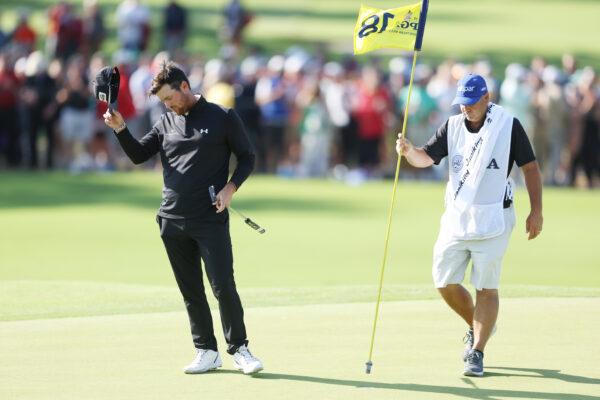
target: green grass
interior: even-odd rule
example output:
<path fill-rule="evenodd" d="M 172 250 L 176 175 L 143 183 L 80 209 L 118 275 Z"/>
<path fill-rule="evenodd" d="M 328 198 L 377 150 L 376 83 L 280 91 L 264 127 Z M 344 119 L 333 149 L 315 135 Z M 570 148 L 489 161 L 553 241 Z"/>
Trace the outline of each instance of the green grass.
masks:
<path fill-rule="evenodd" d="M 101 281 L 138 284 L 171 285 L 171 277 L 154 218 L 160 198 L 161 174 L 140 172 L 134 174 L 88 175 L 74 177 L 62 174 L 3 174 L 0 201 L 0 214 L 4 228 L 0 248 L 0 279 Z M 247 287 L 302 287 L 320 285 L 362 285 L 374 283 L 381 261 L 391 182 L 376 182 L 354 187 L 331 181 L 297 181 L 257 176 L 247 183 L 234 201 L 234 205 L 266 227 L 268 233 L 260 236 L 244 225 L 237 216 L 232 215 L 232 233 L 235 245 L 237 274 Z M 526 192 L 520 191 L 516 202 L 518 218 L 503 272 L 503 284 L 600 287 L 594 235 L 582 232 L 595 232 L 600 221 L 597 210 L 599 194 L 595 192 L 548 189 L 545 193 L 545 231 L 539 239 L 527 242 L 523 224 L 529 207 Z M 431 249 L 437 234 L 438 223 L 442 210 L 443 185 L 435 183 L 410 183 L 400 182 L 395 212 L 386 281 L 391 284 L 428 284 L 430 280 Z"/>
<path fill-rule="evenodd" d="M 134 174 L 88 175 L 5 173 L 1 175 L 0 216 L 3 226 L 0 239 L 0 301 L 11 306 L 0 309 L 0 320 L 180 310 L 179 299 L 154 218 L 160 195 L 161 175 L 153 172 L 139 172 Z M 233 214 L 231 224 L 234 243 L 236 276 L 248 306 L 362 302 L 374 300 L 382 257 L 391 182 L 376 182 L 354 187 L 331 181 L 300 181 L 254 176 L 234 199 L 235 206 L 267 228 L 266 235 L 258 235 Z M 505 296 L 600 296 L 600 288 L 594 232 L 600 222 L 597 210 L 599 195 L 595 192 L 549 189 L 544 192 L 545 227 L 543 236 L 528 242 L 523 228 L 529 202 L 525 191 L 519 191 L 516 204 L 518 219 L 503 270 L 502 283 Z M 431 255 L 442 210 L 443 185 L 435 183 L 412 183 L 400 182 L 392 228 L 383 295 L 386 300 L 433 299 L 438 296 L 431 285 Z"/>
<path fill-rule="evenodd" d="M 595 39 L 600 37 L 600 25 L 596 23 L 600 11 L 600 2 L 589 0 L 504 0 L 436 0 L 431 2 L 422 56 L 426 61 L 437 62 L 450 56 L 467 61 L 489 56 L 497 70 L 514 61 L 528 63 L 534 55 L 542 55 L 556 64 L 564 52 L 575 53 L 583 64 L 589 64 L 598 69 L 600 65 Z M 325 44 L 333 56 L 351 53 L 353 29 L 361 1 L 333 0 L 329 1 L 305 0 L 278 1 L 274 0 L 254 0 L 244 2 L 257 16 L 247 31 L 248 42 L 262 47 L 270 52 L 280 52 L 292 45 L 303 45 L 314 51 L 318 43 Z M 190 11 L 190 37 L 186 49 L 194 56 L 212 57 L 218 53 L 217 31 L 222 19 L 220 11 L 226 0 L 182 0 Z M 44 12 L 47 6 L 54 2 L 49 0 L 5 1 L 0 7 L 3 28 L 8 29 L 14 24 L 17 5 L 32 7 L 34 24 L 44 32 L 46 26 Z M 113 14 L 118 0 L 101 1 L 110 34 L 105 46 L 105 51 L 112 52 L 117 46 Z M 151 52 L 156 52 L 160 47 L 161 10 L 165 1 L 146 1 L 153 11 L 154 34 L 151 43 Z M 414 1 L 371 0 L 365 3 L 382 8 L 394 8 Z M 392 51 L 381 51 L 373 54 L 396 54 Z"/>
<path fill-rule="evenodd" d="M 234 205 L 267 228 L 266 235 L 258 235 L 233 214 L 231 225 L 235 256 L 236 279 L 245 308 L 252 349 L 266 362 L 266 373 L 250 379 L 232 371 L 226 354 L 224 371 L 205 376 L 185 377 L 179 370 L 191 357 L 188 322 L 153 218 L 160 198 L 161 174 L 145 172 L 71 176 L 63 173 L 0 173 L 0 360 L 0 399 L 163 399 L 176 393 L 180 399 L 204 398 L 327 399 L 370 398 L 442 399 L 453 398 L 498 399 L 525 398 L 552 399 L 596 399 L 600 375 L 596 333 L 600 328 L 600 274 L 597 269 L 598 192 L 549 189 L 544 192 L 545 227 L 542 237 L 528 243 L 523 229 L 528 201 L 524 190 L 517 191 L 518 220 L 504 265 L 499 329 L 486 354 L 488 377 L 479 381 L 460 377 L 460 355 L 463 324 L 439 299 L 430 279 L 431 253 L 442 208 L 443 185 L 436 183 L 400 183 L 392 230 L 382 306 L 374 355 L 375 371 L 368 377 L 362 371 L 367 357 L 391 186 L 390 180 L 353 187 L 331 181 L 286 180 L 260 176 L 252 177 L 235 197 Z"/>

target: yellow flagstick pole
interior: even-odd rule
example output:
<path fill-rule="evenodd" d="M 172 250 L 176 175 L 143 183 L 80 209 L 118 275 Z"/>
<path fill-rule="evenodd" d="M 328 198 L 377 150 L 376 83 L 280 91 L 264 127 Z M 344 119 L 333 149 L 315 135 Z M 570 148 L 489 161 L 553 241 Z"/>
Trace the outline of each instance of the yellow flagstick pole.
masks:
<path fill-rule="evenodd" d="M 402 156 L 399 154 L 396 168 L 390 206 L 388 216 L 388 220 L 384 246 L 384 251 L 380 273 L 379 285 L 372 331 L 370 347 L 368 360 L 366 363 L 366 373 L 369 374 L 373 365 L 372 360 L 372 356 L 377 323 L 380 305 L 384 274 L 387 257 L 390 232 L 394 205 L 395 201 L 398 180 Z M 411 71 L 407 101 L 405 107 L 404 117 L 403 121 L 402 134 L 406 134 L 407 121 L 415 69 L 418 52 L 415 49 L 413 56 L 413 61 Z"/>

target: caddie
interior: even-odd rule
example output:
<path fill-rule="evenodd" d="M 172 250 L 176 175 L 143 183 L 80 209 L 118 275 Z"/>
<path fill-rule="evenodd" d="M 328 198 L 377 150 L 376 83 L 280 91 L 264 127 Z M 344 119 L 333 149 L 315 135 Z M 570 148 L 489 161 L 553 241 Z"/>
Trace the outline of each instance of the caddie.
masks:
<path fill-rule="evenodd" d="M 530 201 L 530 212 L 526 220 L 526 231 L 530 240 L 536 238 L 542 230 L 542 184 L 540 170 L 527 136 L 520 122 L 500 106 L 491 102 L 485 81 L 480 75 L 468 74 L 458 82 L 457 93 L 453 103 L 460 105 L 461 114 L 450 117 L 422 149 L 414 146 L 400 133 L 396 145 L 397 152 L 405 157 L 412 166 L 424 168 L 438 163 L 448 155 L 449 176 L 445 197 L 445 211 L 441 219 L 439 235 L 434 250 L 432 274 L 435 285 L 446 302 L 467 324 L 469 328 L 465 337 L 466 348 L 463 354 L 465 376 L 484 376 L 483 361 L 485 346 L 494 330 L 499 308 L 498 291 L 502 262 L 515 222 L 513 199 L 514 183 L 509 176 L 514 162 L 522 170 Z M 470 283 L 477 289 L 475 303 L 467 289 L 462 284 L 470 260 L 472 264 Z"/>

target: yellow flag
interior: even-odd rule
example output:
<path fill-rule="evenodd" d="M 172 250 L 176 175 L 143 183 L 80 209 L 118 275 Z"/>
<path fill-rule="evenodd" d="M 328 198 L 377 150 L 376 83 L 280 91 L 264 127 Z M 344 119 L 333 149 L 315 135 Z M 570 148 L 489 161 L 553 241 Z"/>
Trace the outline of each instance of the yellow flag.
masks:
<path fill-rule="evenodd" d="M 357 22 L 354 31 L 354 54 L 361 54 L 382 48 L 397 48 L 407 50 L 414 50 L 416 42 L 422 3 L 419 3 L 398 8 L 386 10 L 361 5 Z"/>

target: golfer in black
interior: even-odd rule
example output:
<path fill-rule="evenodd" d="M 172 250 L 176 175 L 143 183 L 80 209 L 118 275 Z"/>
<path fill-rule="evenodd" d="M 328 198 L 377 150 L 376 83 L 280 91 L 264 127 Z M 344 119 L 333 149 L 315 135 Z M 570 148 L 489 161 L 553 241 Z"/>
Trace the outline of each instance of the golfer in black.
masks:
<path fill-rule="evenodd" d="M 158 97 L 169 109 L 146 135 L 138 141 L 130 133 L 120 113 L 107 111 L 104 115 L 105 123 L 113 129 L 124 151 L 135 164 L 143 163 L 159 152 L 162 164 L 164 184 L 161 203 L 157 217 L 161 235 L 179 288 L 183 296 L 189 317 L 192 335 L 197 354 L 192 363 L 184 369 L 185 373 L 202 373 L 222 366 L 214 334 L 212 319 L 204 288 L 201 266 L 202 259 L 213 292 L 218 301 L 223 330 L 228 347 L 227 352 L 233 356 L 235 367 L 248 375 L 262 370 L 262 363 L 249 352 L 243 316 L 243 308 L 234 282 L 232 249 L 229 231 L 229 216 L 227 210 L 233 195 L 254 169 L 255 155 L 241 121 L 234 111 L 206 101 L 202 96 L 193 94 L 185 73 L 173 63 L 166 63 L 153 79 L 150 93 Z M 237 166 L 228 182 L 230 155 L 233 151 L 237 159 Z M 213 184 L 217 190 L 216 203 L 211 202 L 208 189 Z"/>

